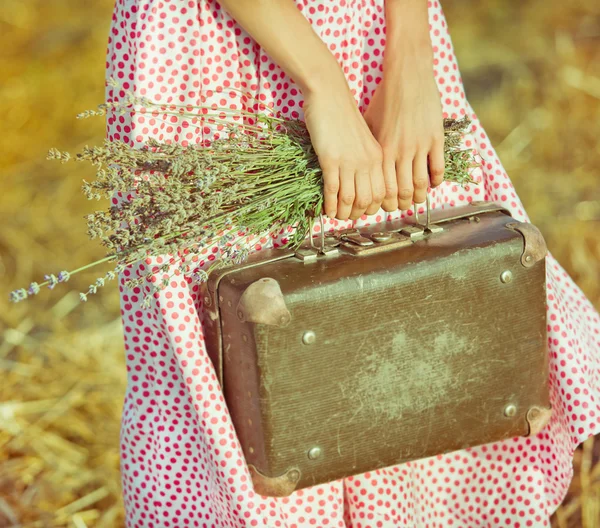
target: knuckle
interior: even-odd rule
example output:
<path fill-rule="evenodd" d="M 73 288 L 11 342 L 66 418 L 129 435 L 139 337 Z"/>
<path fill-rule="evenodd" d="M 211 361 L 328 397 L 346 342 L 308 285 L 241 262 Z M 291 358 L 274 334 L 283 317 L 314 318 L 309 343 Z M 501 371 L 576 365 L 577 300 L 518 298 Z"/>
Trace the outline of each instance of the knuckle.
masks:
<path fill-rule="evenodd" d="M 414 185 L 415 189 L 420 189 L 418 190 L 426 189 L 428 185 L 429 182 L 427 178 L 421 177 L 416 177 L 414 180 Z"/>
<path fill-rule="evenodd" d="M 356 201 L 356 207 L 360 209 L 366 209 L 371 203 L 371 198 L 369 197 L 358 197 Z"/>
<path fill-rule="evenodd" d="M 381 147 L 382 156 L 387 159 L 394 158 L 395 158 L 398 150 L 396 145 L 384 144 Z"/>
<path fill-rule="evenodd" d="M 319 163 L 322 169 L 327 170 L 333 169 L 339 166 L 340 161 L 339 157 L 331 154 L 327 154 L 319 157 Z"/>
<path fill-rule="evenodd" d="M 357 171 L 361 173 L 366 173 L 370 171 L 374 164 L 369 156 L 363 156 L 355 162 L 355 166 Z"/>
<path fill-rule="evenodd" d="M 325 181 L 324 184 L 324 191 L 329 194 L 336 193 L 338 192 L 339 188 L 339 181 L 335 180 L 333 181 Z"/>
<path fill-rule="evenodd" d="M 430 172 L 431 176 L 436 179 L 439 179 L 443 177 L 445 171 L 443 167 L 436 167 L 438 166 L 430 168 Z"/>
<path fill-rule="evenodd" d="M 383 157 L 372 162 L 369 168 L 369 171 L 373 174 L 377 174 L 378 176 L 382 176 L 383 168 Z"/>
<path fill-rule="evenodd" d="M 371 163 L 373 165 L 377 165 L 382 163 L 384 157 L 382 148 L 378 145 L 376 145 L 372 150 L 369 157 L 370 157 Z"/>
<path fill-rule="evenodd" d="M 354 202 L 354 198 L 355 198 L 354 194 L 353 194 L 346 193 L 341 196 L 340 197 L 340 201 L 345 205 L 352 205 Z"/>
<path fill-rule="evenodd" d="M 372 198 L 373 203 L 380 203 L 384 200 L 386 196 L 386 192 L 385 189 L 381 189 L 374 192 Z"/>
<path fill-rule="evenodd" d="M 438 145 L 444 142 L 445 139 L 443 127 L 442 129 L 436 129 L 433 133 L 431 137 L 431 140 L 434 145 Z"/>
<path fill-rule="evenodd" d="M 397 184 L 394 180 L 393 182 L 386 182 L 385 187 L 385 196 L 389 198 L 396 197 L 398 193 L 398 189 Z"/>
<path fill-rule="evenodd" d="M 413 190 L 411 189 L 400 189 L 398 193 L 398 196 L 399 200 L 404 201 L 411 200 L 413 195 Z"/>
<path fill-rule="evenodd" d="M 396 150 L 398 155 L 401 159 L 410 158 L 414 157 L 416 150 L 416 146 L 411 143 L 406 142 L 400 144 Z"/>

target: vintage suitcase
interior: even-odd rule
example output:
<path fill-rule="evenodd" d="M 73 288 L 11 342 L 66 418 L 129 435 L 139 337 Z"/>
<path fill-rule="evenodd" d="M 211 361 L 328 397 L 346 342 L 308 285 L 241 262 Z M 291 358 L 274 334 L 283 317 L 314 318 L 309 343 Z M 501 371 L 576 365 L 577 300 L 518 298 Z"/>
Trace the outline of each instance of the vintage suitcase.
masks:
<path fill-rule="evenodd" d="M 431 211 L 431 224 L 415 217 L 353 230 L 338 231 L 323 238 L 322 245 L 308 239 L 299 250 L 273 248 L 252 253 L 245 263 L 213 271 L 202 287 L 206 344 L 258 494 L 283 497 L 298 489 L 421 458 L 539 431 L 550 418 L 546 340 L 545 241 L 536 226 L 514 220 L 506 209 L 492 202 L 473 202 L 465 206 Z"/>

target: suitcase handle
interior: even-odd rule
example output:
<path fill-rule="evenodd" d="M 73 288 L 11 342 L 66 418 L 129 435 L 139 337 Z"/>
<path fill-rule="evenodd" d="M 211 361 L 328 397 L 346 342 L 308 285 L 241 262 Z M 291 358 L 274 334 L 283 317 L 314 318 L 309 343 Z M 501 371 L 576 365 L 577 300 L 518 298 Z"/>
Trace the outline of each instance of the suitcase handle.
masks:
<path fill-rule="evenodd" d="M 343 246 L 345 251 L 356 254 L 363 254 L 388 250 L 399 245 L 410 245 L 410 243 L 423 238 L 430 234 L 437 233 L 444 230 L 441 224 L 464 218 L 475 221 L 480 221 L 479 215 L 483 213 L 501 212 L 511 217 L 510 211 L 500 204 L 490 201 L 472 201 L 465 205 L 440 210 L 436 211 L 436 218 L 432 220 L 431 206 L 428 193 L 426 199 L 426 216 L 424 224 L 420 219 L 417 204 L 413 204 L 415 221 L 411 223 L 398 219 L 391 222 L 393 228 L 389 229 L 389 224 L 384 227 L 385 231 L 372 232 L 376 225 L 361 228 L 352 228 L 336 230 L 325 234 L 322 216 L 311 217 L 308 239 L 309 245 L 298 248 L 295 253 L 296 257 L 307 262 L 316 260 L 318 255 L 333 256 L 340 254 L 339 246 Z M 316 246 L 312 232 L 314 221 L 318 218 L 322 227 L 319 234 L 320 244 Z M 370 238 L 361 234 L 363 230 L 368 230 Z M 333 239 L 333 242 L 326 243 L 326 238 Z M 374 242 L 387 242 L 380 245 Z"/>
<path fill-rule="evenodd" d="M 316 247 L 313 241 L 313 237 L 309 234 L 310 242 L 310 247 L 317 250 L 322 254 L 326 253 L 323 215 L 318 215 L 318 217 L 311 217 L 309 233 L 312 233 L 315 218 L 318 218 L 320 225 L 320 247 Z M 431 226 L 431 211 L 429 193 L 426 193 L 426 221 L 423 225 L 419 220 L 419 214 L 417 204 L 413 202 L 413 209 L 416 221 L 415 225 L 420 226 L 426 231 L 431 231 L 430 224 Z M 357 242 L 360 246 L 360 242 L 357 238 Z M 359 235 L 358 238 L 364 238 Z"/>
<path fill-rule="evenodd" d="M 323 215 L 319 215 L 316 217 L 311 217 L 309 233 L 312 233 L 314 222 L 316 218 L 318 218 L 320 225 L 320 243 L 319 247 L 314 244 L 313 237 L 309 235 L 311 248 L 317 250 L 320 254 L 325 254 L 327 249 L 325 243 L 325 236 L 323 219 Z M 425 224 L 420 222 L 419 217 L 418 207 L 416 203 L 413 204 L 413 209 L 415 217 L 415 227 L 420 226 L 426 232 L 434 231 L 431 228 L 431 210 L 429 194 L 428 192 L 426 195 L 426 219 Z M 358 234 L 356 234 L 354 242 L 360 245 L 371 245 L 371 242 Z M 348 235 L 347 238 L 352 238 L 353 235 Z M 337 236 L 334 233 L 333 236 Z"/>

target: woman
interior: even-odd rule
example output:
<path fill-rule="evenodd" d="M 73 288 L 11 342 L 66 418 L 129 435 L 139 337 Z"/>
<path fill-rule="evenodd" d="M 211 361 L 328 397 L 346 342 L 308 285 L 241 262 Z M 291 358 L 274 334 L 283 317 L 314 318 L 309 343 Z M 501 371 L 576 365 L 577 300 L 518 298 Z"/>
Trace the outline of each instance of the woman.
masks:
<path fill-rule="evenodd" d="M 475 199 L 496 201 L 507 207 L 518 221 L 529 221 L 526 212 L 465 96 L 442 10 L 437 1 L 413 0 L 154 0 L 116 0 L 107 57 L 107 76 L 118 79 L 119 88 L 107 87 L 107 100 L 120 99 L 127 89 L 158 102 L 196 105 L 213 103 L 239 110 L 260 111 L 259 104 L 228 88 L 249 91 L 264 104 L 291 117 L 305 120 L 324 172 L 326 229 L 359 226 L 403 216 L 413 203 L 423 203 L 429 187 L 432 207 L 452 207 Z M 121 273 L 121 302 L 128 369 L 128 384 L 123 413 L 121 443 L 123 488 L 128 527 L 351 527 L 355 528 L 400 527 L 549 526 L 549 517 L 564 497 L 572 474 L 573 448 L 600 428 L 598 369 L 600 362 L 600 319 L 591 304 L 551 255 L 547 259 L 548 311 L 553 420 L 541 433 L 530 438 L 519 438 L 389 468 L 298 491 L 289 497 L 274 499 L 255 494 L 210 361 L 205 352 L 202 331 L 202 303 L 192 279 L 179 277 L 155 300 L 151 310 L 143 311 L 139 294 L 122 286 L 125 278 L 144 269 L 144 264 Z M 220 129 L 191 122 L 170 122 L 136 114 L 108 118 L 107 136 L 140 145 L 150 137 L 187 144 L 205 142 L 217 137 Z M 471 142 L 485 161 L 477 176 L 479 184 L 460 188 L 443 180 L 443 116 L 473 118 Z M 288 233 L 282 230 L 277 237 L 252 240 L 253 251 L 285 242 Z"/>

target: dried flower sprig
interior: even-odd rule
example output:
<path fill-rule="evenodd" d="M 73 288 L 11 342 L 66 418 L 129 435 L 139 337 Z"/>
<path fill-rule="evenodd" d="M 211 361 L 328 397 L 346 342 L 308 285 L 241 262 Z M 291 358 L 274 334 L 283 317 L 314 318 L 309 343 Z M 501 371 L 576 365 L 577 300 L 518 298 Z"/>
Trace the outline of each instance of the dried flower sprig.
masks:
<path fill-rule="evenodd" d="M 161 105 L 127 91 L 124 100 L 107 102 L 77 116 L 81 119 L 115 113 L 134 112 L 137 105 L 164 115 L 197 119 L 200 123 L 223 124 L 223 130 L 210 144 L 185 146 L 150 139 L 140 148 L 135 148 L 122 141 L 105 140 L 102 146 L 85 147 L 74 159 L 68 152 L 50 149 L 47 158 L 65 163 L 71 161 L 87 161 L 96 167 L 96 179 L 91 182 L 83 180 L 82 191 L 89 200 L 111 199 L 120 193 L 128 195 L 121 203 L 87 215 L 88 234 L 91 239 L 99 239 L 108 250 L 107 257 L 77 269 L 44 276 L 46 281 L 13 291 L 9 299 L 15 303 L 36 294 L 46 285 L 51 289 L 76 273 L 105 262 L 117 262 L 116 267 L 95 281 L 79 298 L 83 301 L 128 266 L 152 256 L 169 256 L 160 266 L 155 265 L 144 275 L 125 281 L 129 288 L 150 283 L 150 293 L 145 296 L 144 306 L 150 306 L 151 297 L 167 286 L 174 275 L 184 274 L 203 282 L 213 268 L 244 262 L 250 252 L 244 242 L 250 236 L 272 236 L 289 226 L 293 227 L 288 238 L 281 240 L 285 247 L 298 247 L 309 233 L 311 219 L 323 210 L 322 173 L 305 124 L 301 121 L 282 117 L 256 99 L 264 113 L 254 113 L 211 106 Z M 444 120 L 445 140 L 445 179 L 463 185 L 475 182 L 470 173 L 479 165 L 474 159 L 472 150 L 461 147 L 470 122 L 466 117 L 460 120 L 448 119 Z M 215 245 L 220 255 L 205 269 L 201 269 L 202 248 Z"/>

